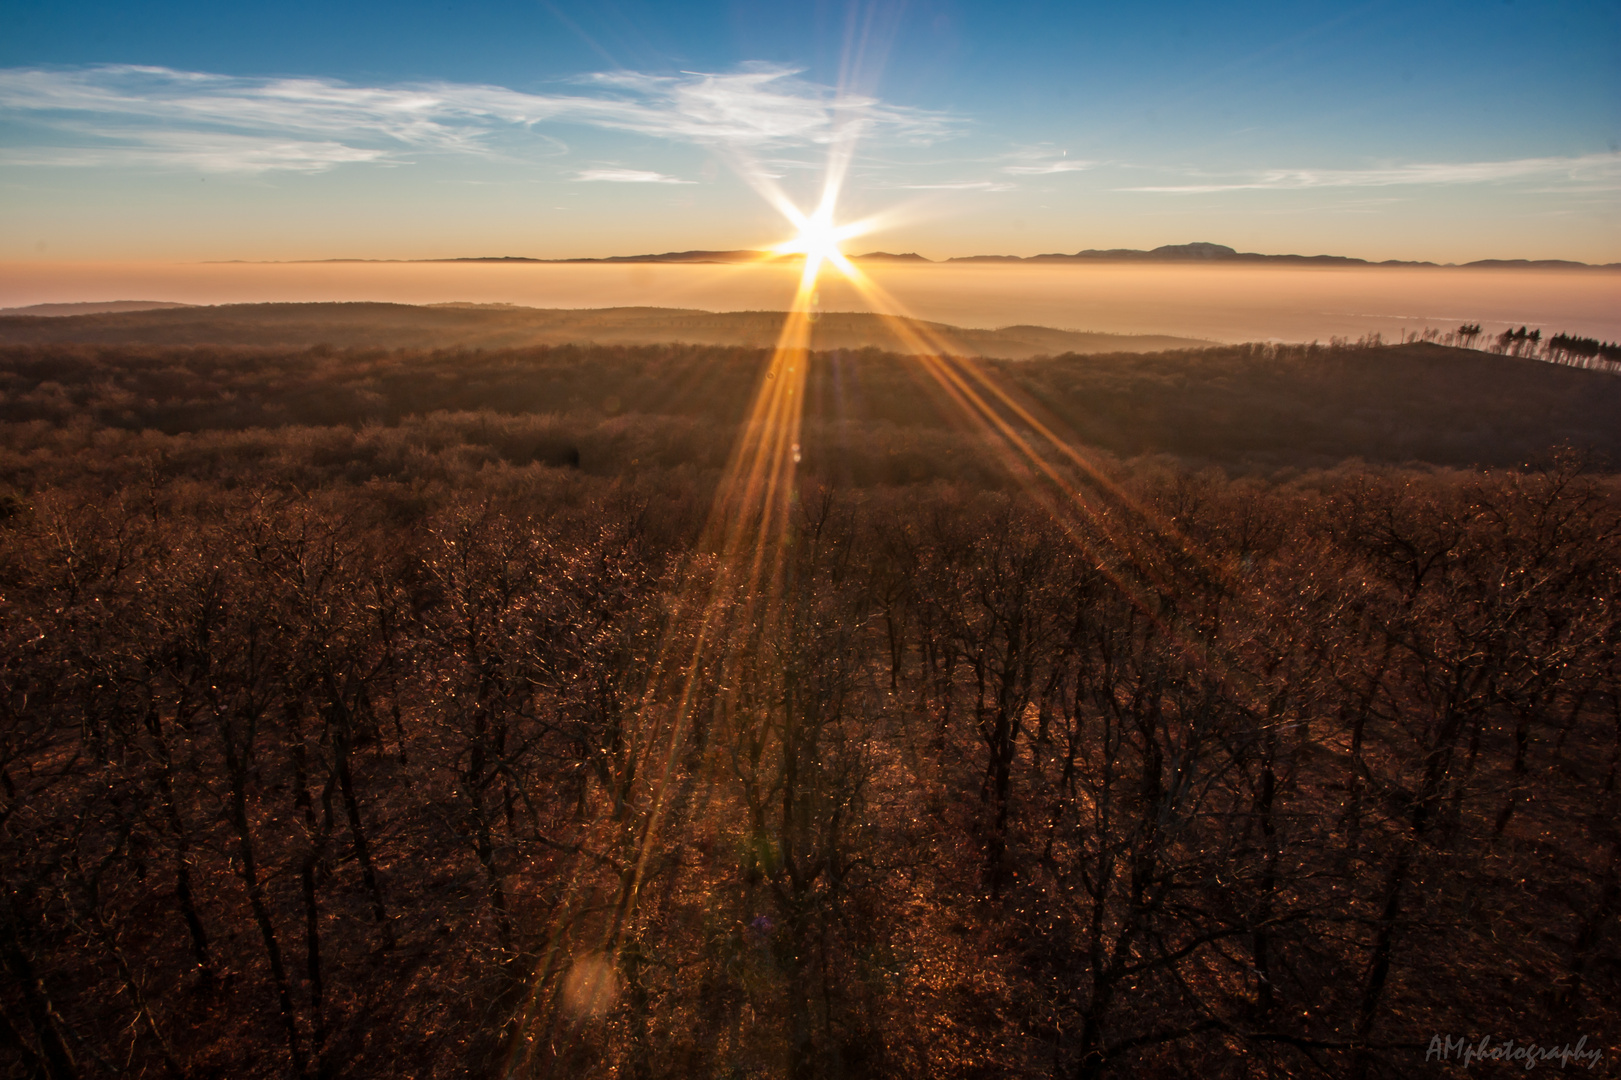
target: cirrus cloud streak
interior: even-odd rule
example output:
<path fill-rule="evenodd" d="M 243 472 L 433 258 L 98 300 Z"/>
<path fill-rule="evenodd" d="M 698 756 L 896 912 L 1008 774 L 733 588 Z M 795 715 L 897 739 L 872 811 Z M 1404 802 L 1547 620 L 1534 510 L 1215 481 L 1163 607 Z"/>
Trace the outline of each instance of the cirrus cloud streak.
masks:
<path fill-rule="evenodd" d="M 1360 169 L 1320 169 L 1310 168 L 1266 170 L 1241 179 L 1195 183 L 1138 186 L 1116 189 L 1122 191 L 1179 194 L 1201 194 L 1255 190 L 1299 190 L 1329 188 L 1384 187 L 1411 185 L 1450 185 L 1509 182 L 1518 180 L 1563 178 L 1577 182 L 1613 181 L 1621 177 L 1621 153 L 1602 153 L 1568 157 L 1540 157 L 1491 162 L 1449 163 L 1428 163 Z"/>
<path fill-rule="evenodd" d="M 654 171 L 618 168 L 597 168 L 582 171 L 575 176 L 575 180 L 585 182 L 644 183 L 674 184 L 692 184 L 697 182 L 669 176 Z"/>
<path fill-rule="evenodd" d="M 578 125 L 734 152 L 830 144 L 855 134 L 923 144 L 953 133 L 956 122 L 948 116 L 845 95 L 800 79 L 794 69 L 751 63 L 731 72 L 655 75 L 623 71 L 578 80 L 578 93 L 528 93 L 497 86 L 441 82 L 402 86 L 359 86 L 323 78 L 250 78 L 146 66 L 108 65 L 68 70 L 0 69 L 0 108 L 12 122 L 0 159 L 13 165 L 156 166 L 224 172 L 317 172 L 348 163 L 402 163 L 421 153 L 527 157 L 566 150 L 558 139 L 535 129 L 542 125 Z"/>

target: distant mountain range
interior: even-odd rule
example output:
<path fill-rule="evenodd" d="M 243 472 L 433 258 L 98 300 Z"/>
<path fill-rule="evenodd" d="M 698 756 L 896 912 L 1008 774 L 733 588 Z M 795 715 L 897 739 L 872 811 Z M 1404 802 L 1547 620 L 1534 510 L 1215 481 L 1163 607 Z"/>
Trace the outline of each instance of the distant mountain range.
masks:
<path fill-rule="evenodd" d="M 1461 264 L 1443 264 L 1426 261 L 1386 260 L 1377 262 L 1353 257 L 1328 255 L 1270 255 L 1240 251 L 1222 244 L 1197 242 L 1150 249 L 1087 249 L 1071 254 L 1053 253 L 1025 257 L 1009 255 L 982 255 L 957 257 L 939 261 L 946 264 L 969 263 L 1215 263 L 1272 264 L 1316 266 L 1456 266 L 1481 269 L 1621 269 L 1621 263 L 1591 264 L 1567 260 L 1484 259 Z M 375 260 L 353 259 L 311 260 L 324 262 L 547 263 L 592 263 L 723 264 L 796 259 L 798 255 L 780 255 L 773 252 L 746 250 L 702 250 L 594 258 L 544 259 L 519 256 L 498 256 L 413 260 Z M 849 256 L 855 262 L 936 263 L 916 253 L 897 254 L 881 251 Z"/>
<path fill-rule="evenodd" d="M 1597 265 L 1567 260 L 1479 260 L 1461 264 L 1442 264 L 1426 261 L 1386 260 L 1377 262 L 1348 256 L 1283 254 L 1273 255 L 1238 251 L 1228 246 L 1205 242 L 1163 246 L 1150 250 L 1124 249 L 1088 249 L 1072 254 L 1047 254 L 1028 257 L 1006 256 L 971 256 L 951 259 L 946 262 L 1017 262 L 1040 263 L 1137 262 L 1197 263 L 1250 263 L 1343 266 L 1461 266 L 1469 268 L 1548 269 L 1621 269 L 1621 262 Z"/>

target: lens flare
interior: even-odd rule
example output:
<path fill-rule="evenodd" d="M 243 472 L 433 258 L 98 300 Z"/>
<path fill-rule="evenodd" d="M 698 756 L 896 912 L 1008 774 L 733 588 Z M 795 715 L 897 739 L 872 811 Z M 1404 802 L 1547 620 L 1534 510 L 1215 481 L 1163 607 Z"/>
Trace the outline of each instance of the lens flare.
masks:
<path fill-rule="evenodd" d="M 571 902 L 560 906 L 512 1029 L 525 1034 L 547 1028 L 549 1015 L 564 1018 L 554 1037 L 574 1038 L 581 1020 L 612 1004 L 616 980 L 609 958 L 641 957 L 637 926 L 642 903 L 663 903 L 658 894 L 643 898 L 673 834 L 684 851 L 709 851 L 744 809 L 730 803 L 719 780 L 736 763 L 693 732 L 723 720 L 748 727 L 762 748 L 770 741 L 770 725 L 738 700 L 745 680 L 775 678 L 768 669 L 746 673 L 747 654 L 779 631 L 789 597 L 786 563 L 799 487 L 804 411 L 819 276 L 830 266 L 840 272 L 901 339 L 920 380 L 934 385 L 1009 477 L 1046 510 L 1149 619 L 1218 682 L 1253 684 L 1242 662 L 1189 634 L 1165 603 L 1190 575 L 1226 576 L 1200 545 L 1113 480 L 1105 464 L 992 364 L 980 363 L 933 325 L 921 322 L 842 252 L 843 242 L 897 222 L 895 212 L 841 224 L 835 214 L 860 127 L 853 124 L 831 145 L 821 198 L 808 214 L 792 201 L 768 172 L 738 158 L 733 167 L 795 230 L 763 258 L 804 257 L 797 288 L 721 477 L 699 543 L 700 556 L 677 591 L 644 688 L 623 737 L 637 763 L 626 789 L 611 793 L 615 811 L 589 826 L 578 842 Z M 528 1037 L 513 1040 L 508 1075 L 524 1073 L 541 1045 Z M 698 859 L 680 870 L 694 883 L 708 881 L 711 868 Z M 1234 579 L 1230 591 L 1236 602 L 1265 605 L 1265 595 L 1246 595 Z M 589 906 L 582 898 L 602 888 L 612 901 Z M 663 887 L 674 889 L 673 870 L 664 868 Z M 569 964 L 570 947 L 589 960 Z"/>
<path fill-rule="evenodd" d="M 848 277 L 855 273 L 855 269 L 843 253 L 840 246 L 841 242 L 860 234 L 863 230 L 859 224 L 835 225 L 833 221 L 833 208 L 829 199 L 824 199 L 823 205 L 813 214 L 807 217 L 796 213 L 789 218 L 799 230 L 796 237 L 777 246 L 774 250 L 779 255 L 803 254 L 805 262 L 799 290 L 802 295 L 813 286 L 824 264 L 832 264 Z M 803 297 L 796 297 L 796 304 L 802 301 Z"/>

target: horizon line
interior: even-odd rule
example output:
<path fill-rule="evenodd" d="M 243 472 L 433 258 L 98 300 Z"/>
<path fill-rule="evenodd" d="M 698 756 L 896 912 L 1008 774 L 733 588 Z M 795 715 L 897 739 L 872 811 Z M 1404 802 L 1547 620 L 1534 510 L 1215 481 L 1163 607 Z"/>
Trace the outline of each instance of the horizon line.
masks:
<path fill-rule="evenodd" d="M 1072 253 L 1044 253 L 1026 256 L 1002 254 L 976 254 L 932 259 L 915 252 L 896 253 L 876 251 L 846 256 L 853 260 L 942 266 L 954 263 L 1164 263 L 1185 264 L 1278 263 L 1296 265 L 1386 267 L 1426 267 L 1442 269 L 1520 269 L 1621 270 L 1621 262 L 1592 263 L 1566 259 L 1488 258 L 1459 262 L 1393 259 L 1375 260 L 1345 255 L 1241 252 L 1227 246 L 1202 241 L 1147 249 L 1085 249 Z M 755 249 L 692 249 L 681 251 L 602 256 L 543 257 L 519 255 L 450 256 L 410 258 L 336 257 L 300 259 L 200 259 L 198 265 L 307 265 L 340 263 L 385 264 L 474 263 L 543 264 L 605 264 L 646 263 L 704 265 L 791 261 L 799 256 Z"/>

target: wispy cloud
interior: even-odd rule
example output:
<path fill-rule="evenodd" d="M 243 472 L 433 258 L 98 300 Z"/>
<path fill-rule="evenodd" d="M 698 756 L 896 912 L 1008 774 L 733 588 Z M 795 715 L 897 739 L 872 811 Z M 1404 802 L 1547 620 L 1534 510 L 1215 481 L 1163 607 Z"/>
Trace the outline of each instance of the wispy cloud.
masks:
<path fill-rule="evenodd" d="M 1068 159 L 1038 164 L 1004 166 L 1003 172 L 1015 175 L 1048 175 L 1069 172 L 1085 171 L 1094 167 L 1096 162 Z"/>
<path fill-rule="evenodd" d="M 586 84 L 612 95 L 568 99 L 570 116 L 578 121 L 660 137 L 739 149 L 830 143 L 878 136 L 924 144 L 953 134 L 958 122 L 943 114 L 885 104 L 874 98 L 844 94 L 799 79 L 795 69 L 755 63 L 729 73 L 682 72 L 673 77 L 626 72 L 593 75 Z"/>
<path fill-rule="evenodd" d="M 1193 194 L 1251 190 L 1296 190 L 1326 188 L 1382 187 L 1409 185 L 1461 185 L 1563 177 L 1573 181 L 1589 183 L 1621 177 L 1621 154 L 1607 153 L 1568 157 L 1549 157 L 1490 162 L 1454 163 L 1427 163 L 1363 169 L 1286 169 L 1268 170 L 1229 180 L 1213 179 L 1196 183 L 1138 186 L 1119 189 L 1124 191 Z"/>
<path fill-rule="evenodd" d="M 1070 157 L 1070 152 L 1051 143 L 1038 143 L 1033 146 L 1021 146 L 983 163 L 989 165 L 999 165 L 999 172 L 1004 172 L 1011 177 L 1051 177 L 1062 172 L 1081 172 L 1096 167 L 1097 161 L 1081 161 L 1080 157 Z"/>
<path fill-rule="evenodd" d="M 696 181 L 682 179 L 651 171 L 620 168 L 596 168 L 582 171 L 576 175 L 575 180 L 593 182 L 683 184 L 692 184 Z"/>
<path fill-rule="evenodd" d="M 28 147 L 0 152 L 0 161 L 10 165 L 72 167 L 117 167 L 144 166 L 216 173 L 260 173 L 270 171 L 321 172 L 339 165 L 383 162 L 389 157 L 385 150 L 352 146 L 339 142 L 217 132 L 152 131 L 133 133 L 117 144 L 53 147 Z"/>
<path fill-rule="evenodd" d="M 964 191 L 998 192 L 1012 190 L 1018 186 L 1012 183 L 992 181 L 973 181 L 963 180 L 932 183 L 905 184 L 899 186 L 907 190 Z"/>
<path fill-rule="evenodd" d="M 1000 171 L 1008 175 L 1037 176 L 1083 171 L 1094 168 L 1098 163 L 1094 161 L 1068 158 L 1068 151 L 1049 144 L 1040 144 L 1032 146 L 1024 146 L 1002 156 L 1000 160 L 1010 162 L 1000 167 Z"/>
<path fill-rule="evenodd" d="M 799 79 L 793 69 L 754 64 L 732 72 L 662 75 L 622 72 L 588 77 L 571 93 L 531 94 L 496 86 L 446 83 L 370 87 L 317 78 L 264 79 L 125 65 L 60 70 L 0 69 L 0 109 L 33 136 L 14 136 L 0 154 L 12 164 L 164 166 L 225 172 L 320 171 L 344 164 L 400 162 L 424 153 L 491 155 L 567 149 L 538 126 L 574 124 L 735 151 L 822 145 L 853 135 L 921 143 L 949 135 L 956 122 L 947 116 L 850 96 Z"/>
<path fill-rule="evenodd" d="M 178 164 L 195 166 L 210 143 L 222 150 L 214 167 L 236 171 L 259 171 L 272 168 L 319 169 L 341 162 L 393 159 L 402 151 L 482 152 L 493 125 L 529 124 L 540 118 L 540 110 L 523 108 L 522 96 L 494 87 L 437 85 L 411 88 L 369 88 L 318 79 L 251 79 L 139 66 L 105 66 L 67 71 L 0 70 L 0 109 L 39 128 L 57 149 L 99 152 L 88 156 L 97 163 L 123 150 L 130 161 L 144 164 L 168 156 Z M 287 147 L 287 153 L 250 154 L 234 162 L 234 152 L 259 147 Z M 333 153 L 331 146 L 347 147 L 353 154 Z M 291 152 L 299 146 L 311 148 L 307 156 Z"/>

